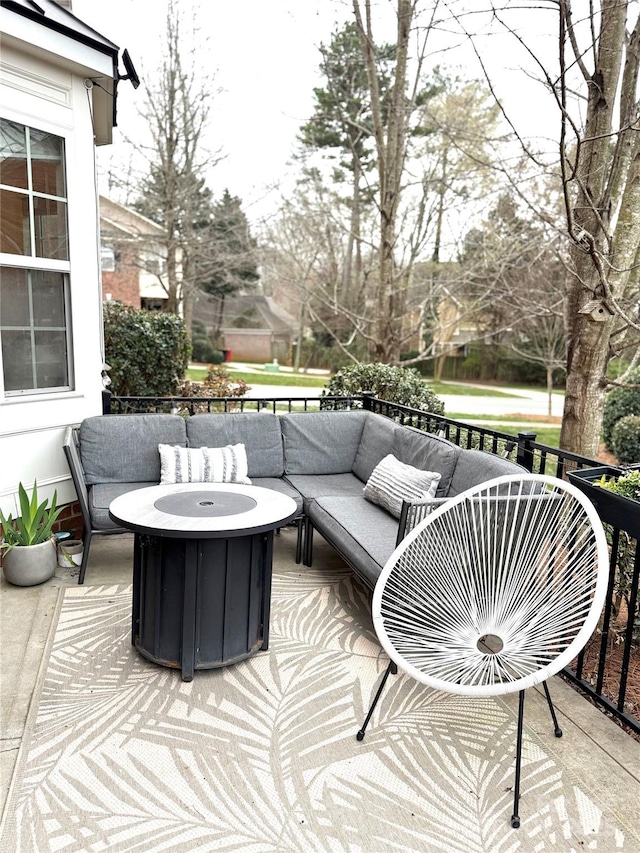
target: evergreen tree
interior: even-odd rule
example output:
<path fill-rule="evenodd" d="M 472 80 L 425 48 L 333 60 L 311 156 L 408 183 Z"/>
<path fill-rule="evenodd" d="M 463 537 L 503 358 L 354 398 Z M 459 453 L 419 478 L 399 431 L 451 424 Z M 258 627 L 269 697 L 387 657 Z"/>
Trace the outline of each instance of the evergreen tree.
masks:
<path fill-rule="evenodd" d="M 221 199 L 212 205 L 209 222 L 201 230 L 208 243 L 208 251 L 198 277 L 200 289 L 206 292 L 218 303 L 212 337 L 217 342 L 219 338 L 223 315 L 225 297 L 254 288 L 259 279 L 257 256 L 257 243 L 251 234 L 248 220 L 242 208 L 241 199 L 231 195 L 226 188 Z"/>

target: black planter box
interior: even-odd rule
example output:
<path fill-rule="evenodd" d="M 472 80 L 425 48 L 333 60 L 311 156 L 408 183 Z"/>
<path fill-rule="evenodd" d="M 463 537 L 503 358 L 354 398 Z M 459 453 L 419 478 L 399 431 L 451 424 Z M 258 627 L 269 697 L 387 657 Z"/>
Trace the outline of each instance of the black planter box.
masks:
<path fill-rule="evenodd" d="M 602 521 L 627 532 L 634 538 L 640 538 L 640 502 L 616 494 L 595 484 L 602 476 L 617 478 L 626 473 L 625 469 L 607 465 L 598 467 L 567 472 L 570 482 L 587 495 L 595 507 Z"/>

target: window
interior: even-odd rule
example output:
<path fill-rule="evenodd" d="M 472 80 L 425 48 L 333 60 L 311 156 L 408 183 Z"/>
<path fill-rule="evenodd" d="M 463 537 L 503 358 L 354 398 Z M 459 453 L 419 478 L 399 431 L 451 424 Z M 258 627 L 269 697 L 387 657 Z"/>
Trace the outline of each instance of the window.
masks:
<path fill-rule="evenodd" d="M 163 256 L 161 250 L 156 251 L 148 251 L 141 253 L 140 257 L 143 271 L 147 273 L 159 276 L 166 272 L 166 260 Z"/>
<path fill-rule="evenodd" d="M 0 268 L 0 336 L 5 396 L 53 390 L 67 390 L 72 387 L 70 341 L 69 250 L 64 145 L 64 140 L 58 136 L 0 118 L 0 250 L 2 261 Z"/>
<path fill-rule="evenodd" d="M 101 268 L 103 272 L 114 272 L 116 269 L 116 254 L 113 247 L 105 245 L 101 245 Z"/>

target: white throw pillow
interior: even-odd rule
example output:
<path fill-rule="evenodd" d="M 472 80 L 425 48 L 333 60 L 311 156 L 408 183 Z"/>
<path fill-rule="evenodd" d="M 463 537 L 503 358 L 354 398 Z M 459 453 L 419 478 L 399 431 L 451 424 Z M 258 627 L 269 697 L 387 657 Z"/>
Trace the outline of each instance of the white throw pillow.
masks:
<path fill-rule="evenodd" d="M 162 444 L 158 444 L 161 462 L 161 484 L 187 483 L 192 482 L 252 484 L 248 476 L 246 449 L 244 444 L 229 445 L 222 447 L 208 448 L 210 447 L 192 448 Z"/>
<path fill-rule="evenodd" d="M 421 470 L 400 461 L 392 454 L 388 454 L 378 464 L 372 472 L 363 490 L 364 497 L 371 502 L 381 506 L 397 518 L 400 517 L 403 500 L 412 501 L 424 500 L 435 497 L 441 477 L 440 473 Z"/>

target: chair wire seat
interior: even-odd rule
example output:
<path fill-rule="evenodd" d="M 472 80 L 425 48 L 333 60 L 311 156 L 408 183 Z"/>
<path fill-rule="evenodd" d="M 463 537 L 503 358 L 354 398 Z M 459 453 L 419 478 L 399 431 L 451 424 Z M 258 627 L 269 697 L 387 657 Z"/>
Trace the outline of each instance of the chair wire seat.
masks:
<path fill-rule="evenodd" d="M 519 826 L 518 808 L 523 691 L 560 671 L 576 657 L 595 629 L 605 601 L 609 569 L 606 539 L 599 517 L 590 501 L 570 483 L 543 475 L 508 475 L 491 480 L 443 503 L 430 513 L 402 540 L 386 564 L 375 586 L 372 605 L 374 629 L 391 662 L 359 737 L 360 741 L 387 676 L 398 667 L 418 681 L 435 689 L 468 696 L 490 696 L 520 691 L 516 793 L 512 826 Z M 544 684 L 557 735 L 561 735 L 547 688 Z"/>

